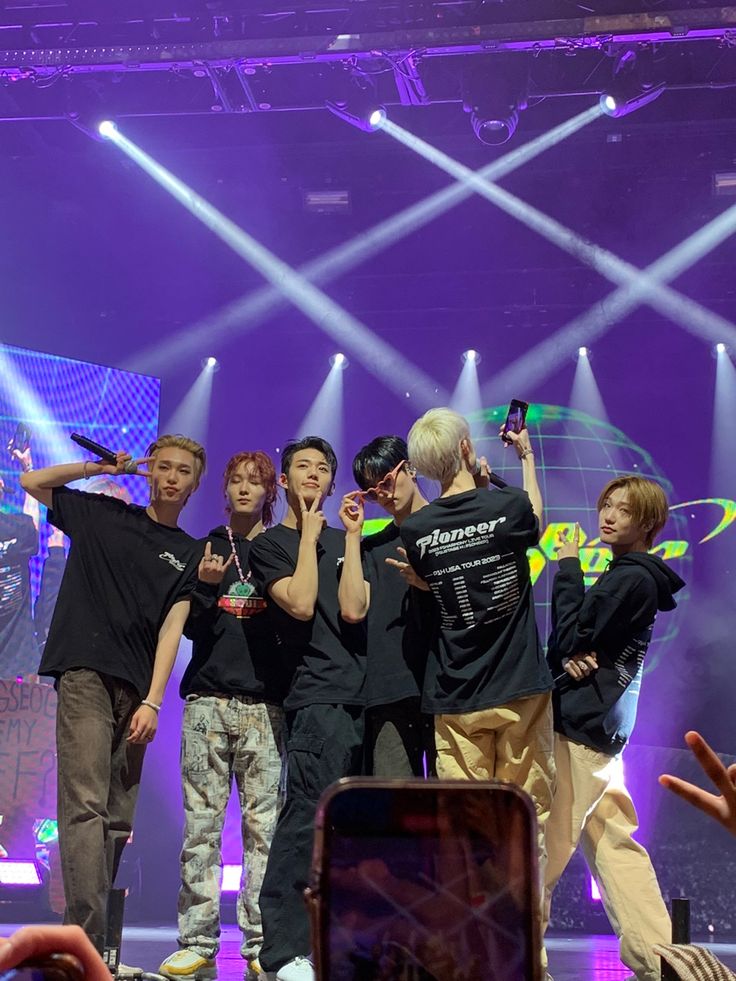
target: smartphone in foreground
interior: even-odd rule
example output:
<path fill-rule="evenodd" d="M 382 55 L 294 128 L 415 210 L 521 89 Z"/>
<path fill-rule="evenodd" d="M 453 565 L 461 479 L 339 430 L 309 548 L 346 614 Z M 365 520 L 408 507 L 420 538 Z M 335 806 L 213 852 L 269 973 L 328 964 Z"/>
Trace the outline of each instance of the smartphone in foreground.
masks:
<path fill-rule="evenodd" d="M 347 777 L 324 793 L 318 810 L 309 901 L 312 918 L 315 965 L 318 981 L 515 981 L 539 981 L 541 944 L 535 812 L 530 798 L 515 786 L 499 782 L 433 781 L 381 781 Z"/>
<path fill-rule="evenodd" d="M 527 411 L 529 407 L 529 403 L 516 399 L 512 399 L 510 403 L 506 418 L 501 435 L 501 439 L 507 443 L 511 443 L 511 439 L 506 435 L 510 432 L 519 433 L 525 428 Z"/>

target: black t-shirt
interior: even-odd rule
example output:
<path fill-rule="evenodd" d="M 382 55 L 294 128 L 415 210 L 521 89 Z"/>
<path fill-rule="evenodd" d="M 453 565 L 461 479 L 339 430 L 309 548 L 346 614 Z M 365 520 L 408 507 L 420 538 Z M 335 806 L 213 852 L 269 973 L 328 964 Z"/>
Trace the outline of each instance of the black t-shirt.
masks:
<path fill-rule="evenodd" d="M 328 527 L 323 529 L 317 545 L 318 571 L 318 591 L 314 617 L 308 621 L 300 621 L 282 610 L 268 594 L 268 585 L 280 579 L 293 576 L 296 569 L 300 539 L 299 531 L 280 524 L 261 535 L 254 541 L 250 553 L 250 563 L 261 594 L 268 597 L 268 613 L 295 669 L 292 685 L 283 705 L 290 710 L 313 704 L 336 704 L 363 705 L 365 700 L 365 631 L 361 624 L 348 624 L 340 617 L 338 598 L 339 577 L 344 556 L 344 532 Z"/>
<path fill-rule="evenodd" d="M 197 542 L 182 529 L 169 527 L 151 520 L 144 508 L 114 498 L 60 487 L 53 490 L 53 507 L 48 516 L 50 521 L 70 538 L 71 546 L 39 672 L 56 677 L 68 669 L 84 667 L 130 682 L 144 698 L 149 689 L 159 631 L 174 602 L 186 596 L 191 567 L 197 556 Z"/>
<path fill-rule="evenodd" d="M 238 618 L 218 606 L 218 598 L 228 594 L 232 586 L 240 581 L 237 567 L 233 562 L 226 571 L 221 585 L 213 585 L 200 581 L 195 567 L 191 598 L 191 611 L 184 632 L 193 642 L 192 658 L 184 673 L 180 686 L 180 693 L 183 698 L 191 694 L 216 693 L 246 695 L 280 705 L 288 690 L 290 676 L 287 671 L 283 649 L 275 633 L 271 619 L 265 611 L 248 618 Z M 199 544 L 201 554 L 207 541 L 211 543 L 212 553 L 228 558 L 232 550 L 225 526 L 213 529 Z M 249 574 L 249 553 L 253 542 L 236 533 L 232 534 L 243 575 L 247 578 Z"/>
<path fill-rule="evenodd" d="M 390 704 L 403 699 L 421 695 L 428 653 L 436 620 L 435 605 L 429 593 L 408 586 L 397 570 L 386 563 L 386 558 L 401 559 L 397 549 L 402 544 L 399 527 L 392 521 L 384 529 L 364 539 L 362 544 L 364 575 L 370 586 L 370 606 L 367 618 L 367 669 L 366 702 L 369 706 Z"/>
<path fill-rule="evenodd" d="M 28 514 L 10 513 L 0 513 L 0 677 L 7 678 L 36 671 L 38 659 L 38 649 L 35 641 L 31 607 L 29 560 L 38 551 L 38 534 L 32 518 Z"/>
<path fill-rule="evenodd" d="M 551 690 L 552 678 L 544 658 L 538 636 L 526 549 L 538 543 L 538 524 L 526 492 L 510 487 L 500 490 L 476 489 L 436 500 L 407 518 L 400 528 L 410 564 L 429 585 L 440 612 L 440 634 L 436 652 L 431 652 L 425 677 L 423 709 L 437 714 L 455 714 L 501 705 L 511 700 Z"/>

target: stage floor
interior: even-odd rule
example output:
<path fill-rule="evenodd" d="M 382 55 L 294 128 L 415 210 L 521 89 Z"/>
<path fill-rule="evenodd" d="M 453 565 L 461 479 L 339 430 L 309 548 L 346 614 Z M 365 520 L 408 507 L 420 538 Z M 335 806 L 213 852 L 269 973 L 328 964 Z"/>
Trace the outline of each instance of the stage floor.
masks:
<path fill-rule="evenodd" d="M 617 946 L 613 937 L 604 935 L 592 936 L 577 934 L 573 935 L 549 937 L 547 943 L 551 971 L 556 981 L 623 981 L 630 976 L 618 959 Z M 122 959 L 125 964 L 142 968 L 146 971 L 155 972 L 162 960 L 176 949 L 176 929 L 171 926 L 154 927 L 126 927 L 123 938 Z M 235 926 L 223 926 L 222 946 L 218 961 L 218 981 L 243 981 L 243 963 L 239 955 L 239 932 Z M 736 969 L 736 944 L 715 944 L 709 946 L 715 955 L 732 970 Z M 5 936 L 17 928 L 12 925 L 0 925 L 0 935 Z"/>

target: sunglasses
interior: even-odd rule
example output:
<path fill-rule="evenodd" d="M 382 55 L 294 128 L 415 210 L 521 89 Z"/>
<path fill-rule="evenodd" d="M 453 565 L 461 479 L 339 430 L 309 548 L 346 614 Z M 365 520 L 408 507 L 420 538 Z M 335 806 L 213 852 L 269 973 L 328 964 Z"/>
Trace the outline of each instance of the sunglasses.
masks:
<path fill-rule="evenodd" d="M 394 491 L 397 479 L 399 474 L 404 466 L 411 470 L 411 465 L 405 460 L 401 460 L 399 464 L 381 479 L 375 486 L 368 489 L 355 491 L 351 496 L 356 499 L 360 498 L 364 501 L 366 500 L 374 502 L 378 500 L 379 496 L 390 496 Z"/>

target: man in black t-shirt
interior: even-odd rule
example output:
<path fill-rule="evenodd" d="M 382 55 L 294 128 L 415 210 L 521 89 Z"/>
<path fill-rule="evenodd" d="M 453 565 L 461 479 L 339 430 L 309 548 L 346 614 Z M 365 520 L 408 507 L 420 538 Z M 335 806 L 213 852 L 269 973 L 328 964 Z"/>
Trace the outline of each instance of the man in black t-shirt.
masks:
<path fill-rule="evenodd" d="M 295 672 L 286 700 L 287 792 L 270 851 L 260 902 L 264 939 L 259 962 L 266 975 L 284 981 L 309 981 L 315 977 L 308 955 L 311 947 L 309 926 L 304 900 L 309 872 L 317 804 L 322 791 L 338 778 L 359 772 L 362 757 L 365 668 L 364 634 L 361 626 L 346 623 L 340 615 L 338 600 L 339 575 L 345 549 L 344 532 L 326 526 L 321 507 L 323 499 L 332 492 L 338 462 L 331 447 L 323 438 L 311 436 L 285 446 L 282 456 L 280 483 L 286 490 L 288 510 L 283 522 L 257 538 L 250 551 L 251 568 L 269 603 L 268 612 Z"/>
<path fill-rule="evenodd" d="M 366 771 L 376 776 L 386 778 L 408 778 L 434 772 L 434 725 L 432 716 L 421 711 L 420 700 L 429 646 L 433 630 L 433 603 L 426 586 L 414 573 L 401 546 L 400 527 L 404 520 L 427 504 L 408 459 L 407 443 L 399 436 L 381 436 L 362 448 L 353 460 L 353 474 L 361 490 L 345 496 L 340 513 L 346 529 L 346 552 L 339 593 L 342 615 L 352 623 L 366 619 L 367 641 L 366 722 Z M 375 501 L 393 518 L 385 528 L 361 540 L 364 500 Z"/>
<path fill-rule="evenodd" d="M 191 597 L 191 611 L 184 633 L 193 640 L 192 658 L 181 680 L 180 694 L 186 701 L 183 720 L 181 764 L 185 820 L 178 908 L 179 950 L 165 959 L 158 971 L 171 979 L 213 977 L 220 943 L 220 844 L 228 800 L 234 780 L 240 801 L 243 850 L 243 873 L 237 903 L 237 920 L 242 933 L 241 956 L 249 962 L 247 978 L 257 977 L 255 968 L 263 937 L 258 899 L 279 808 L 282 761 L 283 700 L 288 681 L 277 638 L 250 577 L 249 554 L 253 542 L 271 523 L 277 492 L 276 472 L 269 456 L 260 452 L 239 452 L 228 461 L 223 475 L 228 524 L 213 529 L 205 542 Z"/>
<path fill-rule="evenodd" d="M 27 491 L 49 509 L 49 520 L 70 538 L 71 546 L 39 672 L 55 678 L 58 691 L 57 727 L 59 844 L 66 903 L 65 921 L 80 925 L 101 952 L 105 945 L 107 899 L 125 844 L 130 835 L 145 748 L 155 735 L 159 710 L 189 608 L 185 587 L 198 552 L 196 542 L 177 526 L 179 515 L 201 478 L 205 464 L 204 449 L 184 436 L 162 436 L 150 447 L 146 459 L 136 462 L 136 468 L 147 463 L 148 471 L 135 470 L 151 482 L 150 504 L 144 508 L 101 495 L 66 488 L 68 482 L 101 474 L 124 474 L 131 457 L 120 452 L 115 465 L 100 461 L 53 466 L 23 474 L 22 483 Z"/>
<path fill-rule="evenodd" d="M 0 516 L 0 678 L 11 678 L 34 671 L 38 660 L 38 648 L 35 641 L 32 616 L 29 559 L 38 552 L 38 529 L 30 514 L 1 511 Z M 0 477 L 0 502 L 5 494 L 5 482 Z"/>
<path fill-rule="evenodd" d="M 542 501 L 536 478 L 528 431 L 508 434 L 522 463 L 524 490 L 511 487 L 488 492 L 487 477 L 481 474 L 466 419 L 449 409 L 431 409 L 413 425 L 408 438 L 409 457 L 419 472 L 440 482 L 441 494 L 433 503 L 408 517 L 400 527 L 409 562 L 430 589 L 438 607 L 440 620 L 438 644 L 431 650 L 425 677 L 423 707 L 434 714 L 438 777 L 466 779 L 507 779 L 527 790 L 534 802 L 540 826 L 540 856 L 544 858 L 543 827 L 551 805 L 554 769 L 551 702 L 552 679 L 538 637 L 526 549 L 538 543 Z"/>

